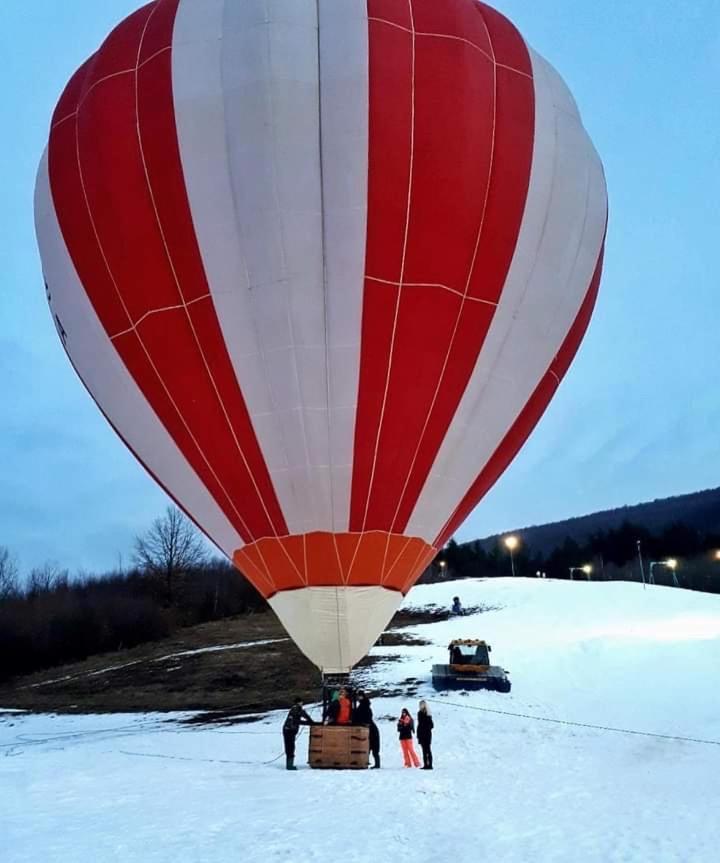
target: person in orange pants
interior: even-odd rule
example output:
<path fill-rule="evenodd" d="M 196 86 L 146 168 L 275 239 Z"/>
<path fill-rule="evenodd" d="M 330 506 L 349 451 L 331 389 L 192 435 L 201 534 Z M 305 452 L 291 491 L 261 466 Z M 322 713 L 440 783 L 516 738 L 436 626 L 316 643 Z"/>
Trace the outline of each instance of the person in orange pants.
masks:
<path fill-rule="evenodd" d="M 406 768 L 415 767 L 420 767 L 420 761 L 414 749 L 413 743 L 414 723 L 412 717 L 407 709 L 403 708 L 397 724 L 401 748 L 403 753 L 404 765 Z"/>

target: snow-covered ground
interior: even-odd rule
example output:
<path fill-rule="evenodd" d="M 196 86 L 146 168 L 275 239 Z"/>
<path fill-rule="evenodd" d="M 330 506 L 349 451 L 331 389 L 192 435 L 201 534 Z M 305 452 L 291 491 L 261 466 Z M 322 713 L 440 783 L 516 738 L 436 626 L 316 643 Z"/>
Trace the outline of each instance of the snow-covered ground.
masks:
<path fill-rule="evenodd" d="M 422 680 L 417 697 L 377 699 L 373 705 L 382 736 L 383 770 L 363 772 L 284 771 L 279 712 L 253 724 L 230 727 L 183 727 L 179 715 L 29 716 L 13 712 L 0 713 L 0 859 L 5 863 L 52 861 L 175 863 L 390 860 L 525 863 L 666 863 L 715 863 L 720 857 L 720 819 L 717 814 L 720 765 L 720 596 L 629 584 L 498 579 L 416 587 L 405 604 L 447 606 L 456 592 L 466 606 L 482 604 L 499 610 L 407 629 L 433 645 L 374 648 L 381 660 L 368 676 L 390 688 L 414 677 Z M 444 660 L 446 643 L 453 637 L 481 637 L 493 644 L 493 661 L 511 670 L 512 693 L 435 694 L 429 684 L 431 662 Z M 435 771 L 403 770 L 393 721 L 403 705 L 414 710 L 418 696 L 433 698 Z M 556 719 L 708 741 L 692 742 L 567 725 L 543 720 Z M 307 736 L 299 737 L 298 752 L 306 752 Z"/>

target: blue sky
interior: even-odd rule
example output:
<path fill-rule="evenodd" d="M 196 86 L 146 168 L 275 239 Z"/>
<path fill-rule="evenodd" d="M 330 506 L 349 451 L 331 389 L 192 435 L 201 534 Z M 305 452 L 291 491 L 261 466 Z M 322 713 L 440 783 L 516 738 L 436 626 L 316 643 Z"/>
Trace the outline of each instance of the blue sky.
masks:
<path fill-rule="evenodd" d="M 684 8 L 670 1 L 581 3 L 576 0 L 496 0 L 495 5 L 518 25 L 527 40 L 559 70 L 571 88 L 606 169 L 610 200 L 610 217 L 604 278 L 596 312 L 581 350 L 551 406 L 525 448 L 457 534 L 464 539 L 626 504 L 720 485 L 720 338 L 720 287 L 717 260 L 720 239 L 720 2 L 699 0 Z M 50 559 L 74 570 L 109 568 L 129 558 L 133 538 L 166 506 L 166 498 L 109 429 L 67 363 L 47 311 L 33 225 L 32 203 L 35 172 L 56 100 L 71 73 L 94 50 L 113 25 L 139 5 L 133 0 L 3 0 L 0 39 L 6 82 L 0 106 L 0 247 L 3 264 L 0 277 L 0 544 L 10 548 L 24 570 Z"/>

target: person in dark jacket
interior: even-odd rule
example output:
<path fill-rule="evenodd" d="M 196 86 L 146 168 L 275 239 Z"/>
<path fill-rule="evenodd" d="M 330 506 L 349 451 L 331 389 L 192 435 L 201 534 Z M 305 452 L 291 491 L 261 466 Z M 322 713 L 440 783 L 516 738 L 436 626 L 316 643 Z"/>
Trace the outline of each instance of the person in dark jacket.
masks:
<path fill-rule="evenodd" d="M 369 732 L 369 748 L 373 758 L 373 769 L 380 768 L 380 738 L 378 728 L 373 719 L 373 713 L 370 698 L 361 690 L 358 694 L 358 701 L 353 716 L 353 722 L 358 725 L 368 726 Z"/>
<path fill-rule="evenodd" d="M 433 769 L 433 759 L 431 747 L 432 741 L 432 732 L 434 724 L 430 711 L 425 700 L 419 701 L 419 709 L 417 717 L 417 740 L 421 747 L 423 756 L 423 769 Z"/>
<path fill-rule="evenodd" d="M 283 736 L 287 770 L 297 770 L 294 764 L 295 748 L 295 741 L 301 725 L 315 725 L 314 721 L 303 708 L 302 700 L 296 697 L 292 706 L 289 711 L 283 726 Z"/>
<path fill-rule="evenodd" d="M 408 768 L 413 767 L 420 767 L 420 762 L 413 745 L 414 722 L 408 710 L 403 708 L 397 724 L 397 728 L 404 761 L 404 766 Z"/>

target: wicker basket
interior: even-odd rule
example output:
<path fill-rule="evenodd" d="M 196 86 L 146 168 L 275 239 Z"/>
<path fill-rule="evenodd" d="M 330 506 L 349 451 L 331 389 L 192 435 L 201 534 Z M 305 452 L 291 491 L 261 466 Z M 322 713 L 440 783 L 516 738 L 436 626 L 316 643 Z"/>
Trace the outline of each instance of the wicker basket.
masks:
<path fill-rule="evenodd" d="M 369 762 L 369 729 L 364 726 L 334 725 L 318 725 L 310 727 L 310 733 L 308 763 L 312 768 L 343 769 L 367 769 Z"/>

